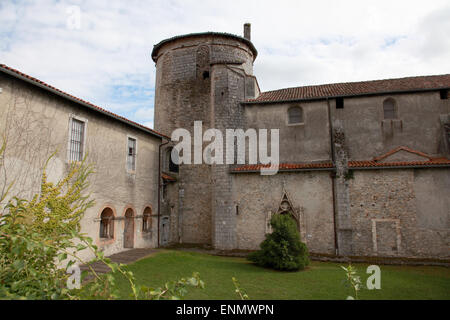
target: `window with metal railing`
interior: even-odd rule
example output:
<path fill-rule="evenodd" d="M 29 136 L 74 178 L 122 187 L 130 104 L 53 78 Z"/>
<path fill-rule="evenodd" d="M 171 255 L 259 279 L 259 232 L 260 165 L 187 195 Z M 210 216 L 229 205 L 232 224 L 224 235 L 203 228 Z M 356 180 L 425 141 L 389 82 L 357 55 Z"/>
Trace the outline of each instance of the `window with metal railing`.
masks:
<path fill-rule="evenodd" d="M 83 161 L 84 149 L 85 127 L 85 122 L 72 118 L 71 123 L 70 137 L 69 146 L 69 161 Z"/>

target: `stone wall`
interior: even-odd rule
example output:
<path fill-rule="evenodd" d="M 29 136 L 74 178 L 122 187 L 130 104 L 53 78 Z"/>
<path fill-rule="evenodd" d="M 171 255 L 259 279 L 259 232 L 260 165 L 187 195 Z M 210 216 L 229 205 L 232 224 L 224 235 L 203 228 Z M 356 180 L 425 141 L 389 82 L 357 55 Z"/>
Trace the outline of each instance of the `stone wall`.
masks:
<path fill-rule="evenodd" d="M 364 256 L 385 256 L 419 258 L 450 258 L 450 201 L 448 195 L 450 188 L 450 173 L 448 169 L 391 169 L 389 170 L 357 170 L 349 181 L 350 195 L 350 207 L 353 229 L 353 254 Z"/>
<path fill-rule="evenodd" d="M 239 40 L 228 37 L 202 35 L 182 38 L 166 43 L 159 49 L 156 61 L 155 129 L 170 136 L 176 128 L 186 128 L 191 134 L 193 146 L 194 142 L 194 121 L 202 121 L 203 132 L 210 128 L 224 129 L 229 128 L 242 128 L 242 108 L 239 103 L 245 98 L 245 78 L 252 75 L 253 61 L 253 54 L 246 44 Z M 178 175 L 178 199 L 177 214 L 182 221 L 180 235 L 182 243 L 212 244 L 218 248 L 234 248 L 233 218 L 230 214 L 230 205 L 231 179 L 228 175 L 227 165 L 181 164 Z M 209 143 L 203 143 L 204 147 Z"/>
<path fill-rule="evenodd" d="M 270 176 L 256 174 L 229 174 L 229 165 L 182 165 L 170 195 L 171 208 L 165 213 L 172 217 L 172 241 L 212 244 L 216 249 L 256 249 L 264 238 L 270 213 L 275 213 L 284 192 L 288 194 L 301 218 L 299 225 L 302 237 L 312 252 L 345 255 L 415 257 L 447 257 L 449 208 L 448 197 L 443 190 L 448 190 L 449 169 L 373 170 L 349 171 L 348 161 L 372 159 L 400 146 L 405 146 L 435 157 L 448 156 L 444 125 L 448 123 L 450 108 L 449 100 L 441 100 L 438 92 L 421 92 L 366 96 L 344 97 L 344 107 L 337 109 L 335 98 L 312 101 L 240 104 L 247 99 L 259 93 L 253 74 L 254 53 L 245 43 L 234 37 L 206 34 L 178 37 L 163 44 L 157 52 L 156 67 L 155 128 L 169 136 L 175 128 L 186 128 L 192 133 L 195 120 L 203 121 L 203 133 L 207 128 L 228 129 L 280 129 L 280 163 L 334 162 L 336 170 L 332 179 L 329 171 L 285 172 Z M 401 151 L 382 161 L 422 161 L 428 158 L 406 151 Z M 398 119 L 383 119 L 383 101 L 388 98 L 394 99 Z M 295 106 L 303 109 L 303 123 L 292 125 L 288 123 L 288 109 Z"/>
<path fill-rule="evenodd" d="M 288 103 L 255 105 L 245 105 L 245 119 L 247 124 L 247 128 L 264 129 L 279 129 L 280 139 L 280 163 L 294 163 L 316 161 L 331 161 L 330 140 L 327 105 L 325 101 L 314 102 L 309 102 Z M 297 106 L 302 108 L 304 121 L 303 123 L 294 125 L 288 123 L 288 108 Z"/>
<path fill-rule="evenodd" d="M 230 69 L 225 65 L 215 65 L 213 71 L 213 97 L 214 127 L 224 133 L 226 129 L 245 128 L 243 109 L 240 103 L 245 97 L 245 75 Z M 213 220 L 214 247 L 218 249 L 235 249 L 237 245 L 236 232 L 236 217 L 233 206 L 232 189 L 232 178 L 229 173 L 229 166 L 216 164 L 212 166 L 214 195 Z"/>
<path fill-rule="evenodd" d="M 336 109 L 334 99 L 330 100 L 332 119 L 342 121 L 350 160 L 367 160 L 391 150 L 399 146 L 405 146 L 432 155 L 439 155 L 443 153 L 442 144 L 440 116 L 450 114 L 450 100 L 440 100 L 439 91 L 434 92 L 412 93 L 389 95 L 382 95 L 367 97 L 356 97 L 344 98 L 344 109 Z M 397 111 L 398 119 L 394 120 L 383 120 L 383 101 L 388 98 L 394 99 Z"/>
<path fill-rule="evenodd" d="M 260 243 L 264 240 L 270 215 L 276 213 L 280 204 L 284 191 L 288 196 L 294 209 L 299 215 L 299 220 L 301 238 L 307 245 L 310 251 L 316 253 L 335 254 L 334 239 L 334 221 L 332 187 L 332 182 L 329 171 L 279 173 L 273 176 L 262 176 L 257 173 L 245 174 L 234 174 L 233 179 L 233 187 L 234 213 L 237 219 L 236 227 L 237 239 L 237 249 L 251 250 L 258 249 Z"/>

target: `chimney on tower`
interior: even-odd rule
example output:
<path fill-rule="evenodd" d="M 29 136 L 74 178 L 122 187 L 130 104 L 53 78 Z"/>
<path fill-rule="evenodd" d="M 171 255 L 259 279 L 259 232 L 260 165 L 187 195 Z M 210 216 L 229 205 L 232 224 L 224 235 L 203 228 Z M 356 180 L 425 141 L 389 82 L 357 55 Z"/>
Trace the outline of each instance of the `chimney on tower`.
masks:
<path fill-rule="evenodd" d="M 248 40 L 251 40 L 251 24 L 249 23 L 245 23 L 244 26 L 244 38 Z"/>

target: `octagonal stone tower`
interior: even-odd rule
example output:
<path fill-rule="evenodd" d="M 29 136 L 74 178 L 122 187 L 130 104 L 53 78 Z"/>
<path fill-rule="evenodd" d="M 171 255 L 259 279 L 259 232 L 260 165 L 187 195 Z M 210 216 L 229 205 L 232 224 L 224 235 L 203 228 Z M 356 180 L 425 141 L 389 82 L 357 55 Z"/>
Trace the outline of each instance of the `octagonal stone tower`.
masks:
<path fill-rule="evenodd" d="M 155 130 L 170 136 L 175 129 L 184 128 L 191 132 L 193 144 L 194 130 L 194 121 L 203 121 L 203 132 L 209 128 L 217 128 L 225 133 L 225 129 L 246 128 L 243 110 L 240 102 L 246 99 L 256 97 L 259 93 L 255 77 L 253 75 L 253 62 L 258 54 L 250 39 L 250 24 L 245 24 L 244 31 L 246 38 L 226 33 L 208 32 L 183 35 L 164 40 L 153 47 L 152 58 L 156 64 L 155 115 Z M 172 199 L 178 222 L 179 241 L 185 243 L 209 244 L 218 249 L 234 249 L 236 245 L 236 216 L 235 207 L 231 199 L 231 178 L 227 165 L 182 164 L 179 169 L 177 187 L 177 199 Z"/>

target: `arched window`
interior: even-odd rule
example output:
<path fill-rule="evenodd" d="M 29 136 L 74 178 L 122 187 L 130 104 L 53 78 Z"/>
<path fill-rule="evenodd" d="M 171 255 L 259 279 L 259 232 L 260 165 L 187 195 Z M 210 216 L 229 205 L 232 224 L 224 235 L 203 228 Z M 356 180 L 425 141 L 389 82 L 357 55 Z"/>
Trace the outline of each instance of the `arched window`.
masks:
<path fill-rule="evenodd" d="M 150 207 L 146 207 L 143 213 L 143 218 L 142 231 L 145 232 L 150 232 L 152 228 L 152 220 L 151 215 L 152 211 Z"/>
<path fill-rule="evenodd" d="M 389 98 L 385 100 L 384 99 L 383 105 L 384 119 L 397 119 L 397 111 L 395 99 Z"/>
<path fill-rule="evenodd" d="M 102 211 L 101 215 L 100 228 L 100 238 L 108 239 L 109 238 L 113 238 L 114 236 L 114 216 L 113 212 L 111 208 L 106 208 Z"/>
<path fill-rule="evenodd" d="M 172 156 L 172 152 L 173 148 L 172 147 L 168 149 L 166 154 L 166 158 L 168 162 L 168 168 L 170 172 L 174 172 L 177 173 L 179 172 L 179 168 L 178 164 L 173 161 L 174 160 Z M 175 158 L 176 162 L 178 162 L 177 158 L 176 160 Z"/>
<path fill-rule="evenodd" d="M 303 115 L 303 110 L 301 107 L 295 106 L 297 107 L 292 107 L 288 109 L 288 124 L 299 124 L 304 122 Z"/>

